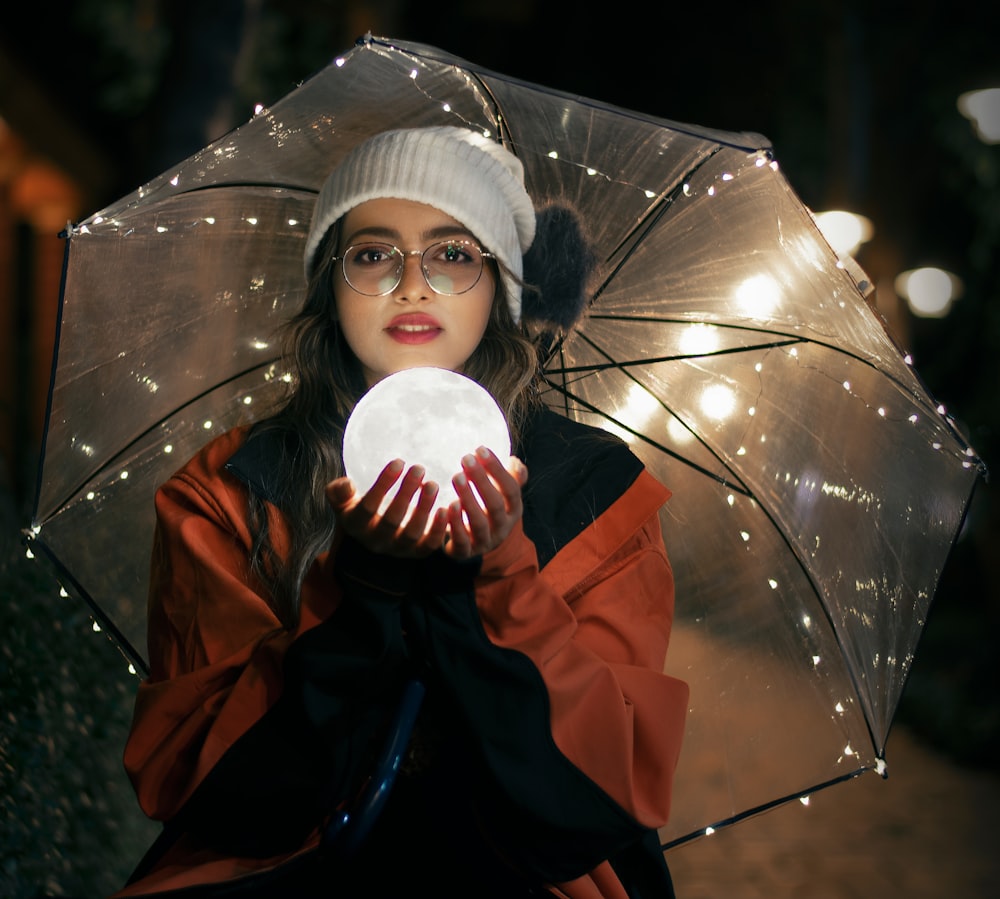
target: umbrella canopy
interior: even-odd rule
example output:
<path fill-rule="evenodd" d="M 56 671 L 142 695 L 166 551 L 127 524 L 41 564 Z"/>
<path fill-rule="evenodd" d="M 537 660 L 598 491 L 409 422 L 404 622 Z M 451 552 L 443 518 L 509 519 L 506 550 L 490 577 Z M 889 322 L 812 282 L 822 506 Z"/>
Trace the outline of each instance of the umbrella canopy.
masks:
<path fill-rule="evenodd" d="M 59 565 L 66 588 L 84 598 L 138 668 L 144 668 L 145 595 L 155 487 L 212 435 L 273 410 L 290 375 L 279 364 L 272 331 L 303 301 L 302 253 L 313 200 L 327 174 L 355 144 L 386 127 L 462 124 L 501 138 L 521 160 L 534 203 L 568 199 L 586 219 L 608 275 L 577 329 L 548 341 L 546 400 L 563 414 L 619 432 L 674 494 L 661 517 L 676 577 L 677 613 L 667 669 L 692 687 L 688 728 L 675 784 L 672 821 L 660 834 L 665 848 L 818 787 L 882 767 L 886 739 L 943 564 L 959 529 L 982 465 L 921 384 L 865 297 L 871 290 L 851 260 L 839 260 L 781 173 L 767 139 L 669 122 L 525 83 L 478 67 L 435 49 L 369 37 L 271 108 L 140 189 L 69 229 L 57 355 L 30 543 Z"/>

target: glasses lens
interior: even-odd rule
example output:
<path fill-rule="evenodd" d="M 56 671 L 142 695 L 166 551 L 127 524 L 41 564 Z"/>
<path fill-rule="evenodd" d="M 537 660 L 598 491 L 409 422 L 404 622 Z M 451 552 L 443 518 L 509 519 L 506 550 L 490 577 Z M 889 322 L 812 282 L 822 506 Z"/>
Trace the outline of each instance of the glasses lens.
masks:
<path fill-rule="evenodd" d="M 447 295 L 454 295 L 463 293 L 471 289 L 478 281 L 481 275 L 483 266 L 483 258 L 481 250 L 474 243 L 463 241 L 442 241 L 427 248 L 422 255 L 422 265 L 425 278 L 427 282 L 436 293 Z"/>
<path fill-rule="evenodd" d="M 483 254 L 479 247 L 469 241 L 440 241 L 425 249 L 421 255 L 421 267 L 426 282 L 435 292 L 445 295 L 457 295 L 468 291 L 478 283 L 483 269 Z M 366 243 L 348 247 L 342 258 L 344 276 L 349 285 L 358 292 L 370 296 L 381 296 L 392 292 L 400 284 L 407 255 L 393 245 L 381 243 Z"/>
<path fill-rule="evenodd" d="M 343 257 L 343 268 L 345 278 L 352 288 L 361 293 L 371 296 L 383 295 L 392 291 L 399 282 L 402 272 L 404 257 L 400 251 L 392 245 L 377 243 L 368 243 L 349 247 Z"/>

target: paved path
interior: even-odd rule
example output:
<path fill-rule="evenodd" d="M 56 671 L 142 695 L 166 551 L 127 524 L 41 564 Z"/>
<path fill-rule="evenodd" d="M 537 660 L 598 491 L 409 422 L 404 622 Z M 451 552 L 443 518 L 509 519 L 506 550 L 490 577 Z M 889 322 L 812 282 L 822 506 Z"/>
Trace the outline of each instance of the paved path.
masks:
<path fill-rule="evenodd" d="M 1000 896 L 1000 844 L 996 822 L 1000 807 L 1000 779 L 998 775 L 962 769 L 927 748 L 899 726 L 887 740 L 888 780 L 870 773 L 812 795 L 808 808 L 794 802 L 669 851 L 667 856 L 679 899 L 905 899 L 993 899 Z"/>

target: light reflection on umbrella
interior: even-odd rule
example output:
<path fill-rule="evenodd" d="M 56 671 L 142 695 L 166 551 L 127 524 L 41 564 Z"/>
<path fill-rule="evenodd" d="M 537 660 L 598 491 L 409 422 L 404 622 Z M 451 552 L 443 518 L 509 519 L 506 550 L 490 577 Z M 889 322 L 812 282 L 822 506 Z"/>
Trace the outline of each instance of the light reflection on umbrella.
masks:
<path fill-rule="evenodd" d="M 661 517 L 677 580 L 677 617 L 667 669 L 691 684 L 691 706 L 665 847 L 864 770 L 882 770 L 886 739 L 936 584 L 982 466 L 927 393 L 865 299 L 871 288 L 850 259 L 839 261 L 782 175 L 766 139 L 672 123 L 558 93 L 487 72 L 432 48 L 367 39 L 268 111 L 69 232 L 58 351 L 31 543 L 59 566 L 65 583 L 88 602 L 137 667 L 142 668 L 145 584 L 154 487 L 213 434 L 272 410 L 290 376 L 277 363 L 271 333 L 302 301 L 301 253 L 313 198 L 326 174 L 355 143 L 386 127 L 459 123 L 500 136 L 522 160 L 535 203 L 564 198 L 579 206 L 609 274 L 577 330 L 547 339 L 547 402 L 566 414 L 619 433 L 674 492 Z"/>

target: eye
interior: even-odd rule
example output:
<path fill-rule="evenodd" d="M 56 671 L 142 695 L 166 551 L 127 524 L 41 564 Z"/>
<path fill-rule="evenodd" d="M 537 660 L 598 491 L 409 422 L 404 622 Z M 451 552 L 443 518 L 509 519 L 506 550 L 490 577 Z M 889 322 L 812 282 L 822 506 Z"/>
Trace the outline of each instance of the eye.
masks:
<path fill-rule="evenodd" d="M 433 261 L 441 265 L 454 266 L 466 265 L 477 262 L 478 254 L 474 246 L 463 242 L 453 241 L 447 241 L 433 247 L 431 255 Z"/>
<path fill-rule="evenodd" d="M 383 265 L 393 261 L 397 254 L 395 247 L 385 244 L 373 244 L 361 245 L 351 248 L 348 261 L 351 265 L 361 267 L 371 267 Z"/>

